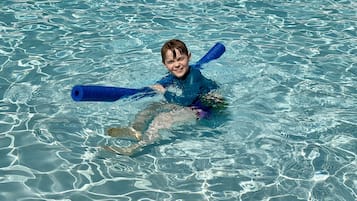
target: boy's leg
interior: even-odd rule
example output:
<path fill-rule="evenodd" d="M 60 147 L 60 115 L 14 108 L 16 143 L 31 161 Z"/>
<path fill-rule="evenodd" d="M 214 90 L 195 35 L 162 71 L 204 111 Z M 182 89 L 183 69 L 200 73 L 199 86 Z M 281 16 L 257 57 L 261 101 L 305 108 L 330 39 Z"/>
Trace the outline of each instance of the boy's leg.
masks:
<path fill-rule="evenodd" d="M 195 113 L 191 108 L 185 107 L 178 107 L 178 109 L 175 109 L 169 112 L 161 113 L 155 117 L 149 126 L 145 134 L 145 138 L 148 138 L 143 140 L 147 141 L 147 143 L 151 143 L 155 141 L 160 137 L 159 134 L 159 130 L 172 128 L 171 127 L 174 125 L 178 125 L 184 123 L 191 122 L 195 122 L 197 118 Z"/>
<path fill-rule="evenodd" d="M 137 116 L 137 118 L 134 122 L 132 127 L 122 128 L 112 128 L 108 130 L 108 134 L 114 137 L 136 137 L 134 138 L 140 142 L 136 144 L 123 148 L 112 146 L 108 146 L 104 147 L 105 149 L 121 155 L 131 155 L 135 153 L 145 146 L 154 142 L 160 138 L 159 134 L 159 130 L 164 129 L 168 129 L 175 125 L 188 122 L 195 122 L 197 118 L 195 111 L 188 107 L 181 107 L 169 104 L 170 105 L 156 104 L 153 106 L 149 107 Z M 146 133 L 143 137 L 139 131 L 139 129 Z M 163 111 L 171 111 L 169 112 L 161 112 Z M 151 119 L 151 123 L 149 123 Z M 134 129 L 137 128 L 138 130 Z M 146 125 L 149 124 L 149 126 Z"/>
<path fill-rule="evenodd" d="M 147 128 L 148 125 L 152 120 L 160 111 L 163 106 L 163 103 L 157 102 L 151 104 L 143 110 L 141 111 L 136 115 L 134 120 L 131 125 L 132 125 L 132 128 L 142 133 L 144 133 Z"/>
<path fill-rule="evenodd" d="M 137 131 L 131 127 L 118 127 L 116 128 L 111 128 L 107 131 L 109 136 L 114 137 L 118 137 L 127 139 L 132 140 L 138 140 L 138 141 L 142 140 L 142 136 L 140 132 Z"/>
<path fill-rule="evenodd" d="M 142 133 L 143 133 L 147 130 L 149 125 L 157 115 L 161 114 L 159 113 L 168 112 L 174 110 L 177 106 L 173 104 L 169 104 L 160 102 L 156 102 L 151 104 L 146 108 L 137 114 L 133 123 L 132 124 L 132 128 Z"/>
<path fill-rule="evenodd" d="M 142 133 L 146 131 L 148 124 L 153 120 L 154 116 L 158 114 L 162 108 L 167 107 L 162 103 L 156 102 L 158 103 L 153 103 L 149 105 L 149 106 L 139 113 L 136 116 L 134 121 L 130 127 L 123 127 L 111 128 L 107 131 L 109 136 L 123 138 L 127 139 L 138 140 L 138 141 L 142 139 Z"/>

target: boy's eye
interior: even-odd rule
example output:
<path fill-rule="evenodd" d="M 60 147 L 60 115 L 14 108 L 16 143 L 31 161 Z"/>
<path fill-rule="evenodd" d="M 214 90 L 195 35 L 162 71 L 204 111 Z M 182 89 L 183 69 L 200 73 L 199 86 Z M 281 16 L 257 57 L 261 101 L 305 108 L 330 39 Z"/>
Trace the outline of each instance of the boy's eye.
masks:
<path fill-rule="evenodd" d="M 188 57 L 184 56 L 182 56 L 176 59 L 179 61 L 182 61 L 186 59 Z"/>
<path fill-rule="evenodd" d="M 182 61 L 187 57 L 181 56 L 179 57 L 178 57 L 172 60 L 168 60 L 164 62 L 167 64 L 172 64 L 176 61 Z"/>
<path fill-rule="evenodd" d="M 174 62 L 171 60 L 165 62 L 168 64 L 172 64 Z"/>

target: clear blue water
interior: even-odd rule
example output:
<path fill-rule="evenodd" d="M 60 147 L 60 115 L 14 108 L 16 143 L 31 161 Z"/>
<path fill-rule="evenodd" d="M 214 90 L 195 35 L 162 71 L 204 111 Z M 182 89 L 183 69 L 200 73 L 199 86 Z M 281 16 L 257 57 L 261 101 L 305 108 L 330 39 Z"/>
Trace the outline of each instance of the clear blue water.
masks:
<path fill-rule="evenodd" d="M 2 0 L 0 7 L 0 200 L 143 200 L 231 201 L 236 200 L 294 201 L 311 200 L 352 201 L 357 199 L 357 30 L 357 2 L 353 0 L 285 0 L 281 1 L 271 0 L 258 1 L 248 0 L 185 0 L 175 1 L 153 0 L 80 0 L 72 1 L 46 0 Z M 163 140 L 155 146 L 148 147 L 144 152 L 133 158 L 108 153 L 99 147 L 113 144 L 124 145 L 123 141 L 107 137 L 105 132 L 109 127 L 127 125 L 139 110 L 162 97 L 145 98 L 137 101 L 127 99 L 111 103 L 73 102 L 70 96 L 71 88 L 77 84 L 98 84 L 111 86 L 134 87 L 149 86 L 164 75 L 165 70 L 160 61 L 160 50 L 162 43 L 171 38 L 183 39 L 193 53 L 193 61 L 197 60 L 218 40 L 226 45 L 227 51 L 221 58 L 206 65 L 202 73 L 220 83 L 223 93 L 230 105 L 226 113 L 211 120 L 177 127 L 163 133 Z"/>

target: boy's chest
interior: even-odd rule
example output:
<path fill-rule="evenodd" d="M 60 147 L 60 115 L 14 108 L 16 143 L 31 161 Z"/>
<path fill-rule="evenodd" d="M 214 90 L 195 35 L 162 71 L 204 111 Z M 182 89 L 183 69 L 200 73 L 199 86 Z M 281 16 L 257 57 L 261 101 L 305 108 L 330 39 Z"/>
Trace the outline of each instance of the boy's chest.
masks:
<path fill-rule="evenodd" d="M 184 81 L 179 80 L 175 80 L 167 89 L 168 91 L 173 93 L 177 95 L 178 96 L 182 95 L 183 93 L 184 87 L 185 89 L 185 85 Z"/>

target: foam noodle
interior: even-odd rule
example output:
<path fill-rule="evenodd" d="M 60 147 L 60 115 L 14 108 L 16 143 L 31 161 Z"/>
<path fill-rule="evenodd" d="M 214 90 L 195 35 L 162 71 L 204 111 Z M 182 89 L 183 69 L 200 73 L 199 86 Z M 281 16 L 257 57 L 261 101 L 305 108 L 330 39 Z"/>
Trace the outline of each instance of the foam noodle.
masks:
<path fill-rule="evenodd" d="M 150 87 L 146 87 L 137 89 L 130 88 L 114 87 L 105 86 L 85 85 L 77 85 L 72 88 L 72 92 L 71 95 L 73 100 L 76 101 L 109 101 L 109 102 L 118 100 L 119 99 L 131 96 L 136 94 L 138 95 L 142 93 L 143 95 L 147 94 L 148 95 L 153 93 L 154 92 Z"/>
<path fill-rule="evenodd" d="M 221 43 L 217 43 L 206 53 L 207 54 L 203 56 L 194 66 L 199 66 L 203 64 L 207 63 L 211 61 L 219 58 L 225 51 L 225 46 Z"/>

